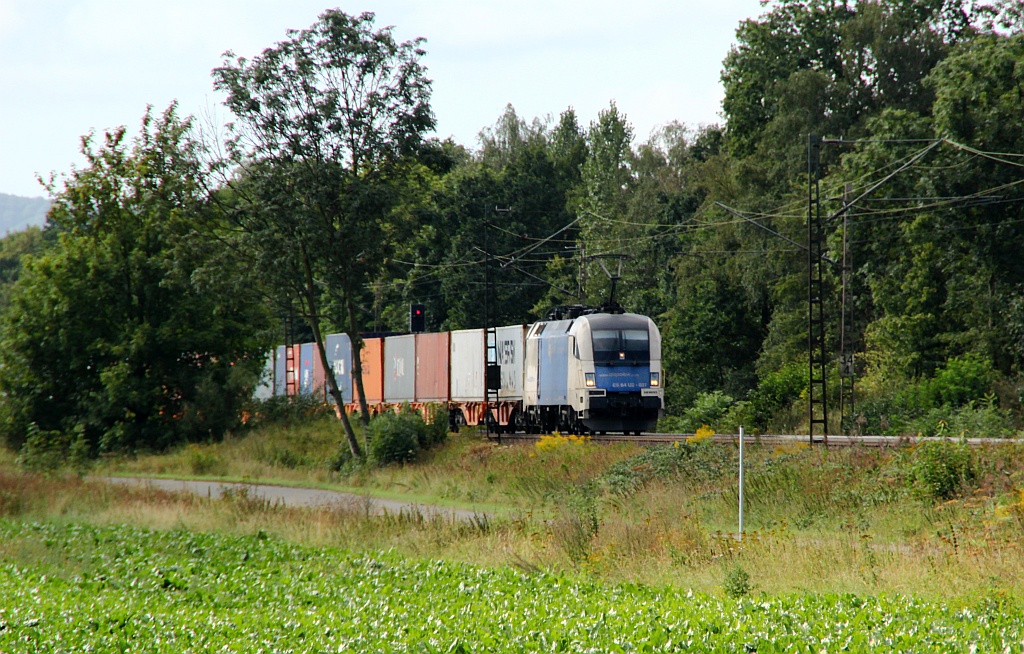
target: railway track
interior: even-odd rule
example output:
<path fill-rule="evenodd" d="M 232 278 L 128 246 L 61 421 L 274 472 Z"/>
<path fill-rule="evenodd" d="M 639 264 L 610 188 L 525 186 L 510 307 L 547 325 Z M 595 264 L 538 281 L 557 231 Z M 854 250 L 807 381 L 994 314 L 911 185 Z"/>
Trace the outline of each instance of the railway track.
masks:
<path fill-rule="evenodd" d="M 950 440 L 960 440 L 940 437 L 915 437 L 868 435 L 860 436 L 838 435 L 829 435 L 826 442 L 825 437 L 816 436 L 813 445 L 818 446 L 838 446 L 843 447 L 856 446 L 890 448 L 913 445 L 923 442 Z M 692 438 L 694 434 L 678 434 L 644 433 L 638 436 L 617 434 L 597 435 L 591 437 L 592 442 L 601 443 L 627 442 L 645 445 L 655 445 L 677 442 Z M 785 444 L 811 444 L 808 435 L 758 435 L 746 434 L 744 440 L 746 444 L 780 445 Z M 529 444 L 538 440 L 542 436 L 535 434 L 492 434 L 489 439 L 496 442 Z M 968 438 L 964 441 L 971 446 L 979 446 L 1003 443 L 1023 443 L 1024 439 Z M 717 443 L 738 443 L 738 434 L 715 434 L 711 439 Z"/>

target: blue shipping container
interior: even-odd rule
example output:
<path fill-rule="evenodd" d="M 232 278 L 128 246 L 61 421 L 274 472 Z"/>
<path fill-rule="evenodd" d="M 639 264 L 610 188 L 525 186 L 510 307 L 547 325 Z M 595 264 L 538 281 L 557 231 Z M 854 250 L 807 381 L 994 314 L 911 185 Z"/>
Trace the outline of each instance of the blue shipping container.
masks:
<path fill-rule="evenodd" d="M 329 369 L 328 374 L 333 373 L 343 397 L 343 401 L 347 404 L 353 402 L 352 385 L 352 351 L 350 337 L 346 334 L 330 334 L 325 338 L 326 351 Z"/>

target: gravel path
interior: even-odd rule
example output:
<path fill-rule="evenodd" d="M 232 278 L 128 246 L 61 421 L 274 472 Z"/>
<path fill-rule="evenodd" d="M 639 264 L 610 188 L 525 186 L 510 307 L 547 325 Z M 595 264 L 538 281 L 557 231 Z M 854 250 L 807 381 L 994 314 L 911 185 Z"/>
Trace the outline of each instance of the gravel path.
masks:
<path fill-rule="evenodd" d="M 364 495 L 327 490 L 259 484 L 248 484 L 225 482 L 195 481 L 143 478 L 98 477 L 91 480 L 114 484 L 133 485 L 168 491 L 186 491 L 216 499 L 222 497 L 225 489 L 235 490 L 245 488 L 250 496 L 291 507 L 313 507 L 339 504 L 360 509 L 374 515 L 418 512 L 427 517 L 440 516 L 450 519 L 470 520 L 487 515 L 483 512 L 379 498 Z"/>

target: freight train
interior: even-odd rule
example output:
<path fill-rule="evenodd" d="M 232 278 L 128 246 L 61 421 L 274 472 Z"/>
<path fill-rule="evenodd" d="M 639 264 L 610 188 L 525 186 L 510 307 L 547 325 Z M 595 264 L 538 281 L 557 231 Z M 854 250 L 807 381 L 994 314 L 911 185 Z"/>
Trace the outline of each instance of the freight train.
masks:
<path fill-rule="evenodd" d="M 653 429 L 664 408 L 660 332 L 649 316 L 580 308 L 531 325 L 366 337 L 361 352 L 363 386 L 370 411 L 376 413 L 407 404 L 420 409 L 437 404 L 447 407 L 452 427 L 487 423 L 495 432 L 562 433 L 589 434 L 615 432 L 639 434 Z M 326 373 L 312 343 L 277 348 L 268 361 L 264 384 L 256 396 L 303 394 L 329 398 L 326 392 Z M 335 376 L 348 411 L 360 410 L 353 377 L 351 341 L 344 333 L 325 337 L 329 372 Z"/>

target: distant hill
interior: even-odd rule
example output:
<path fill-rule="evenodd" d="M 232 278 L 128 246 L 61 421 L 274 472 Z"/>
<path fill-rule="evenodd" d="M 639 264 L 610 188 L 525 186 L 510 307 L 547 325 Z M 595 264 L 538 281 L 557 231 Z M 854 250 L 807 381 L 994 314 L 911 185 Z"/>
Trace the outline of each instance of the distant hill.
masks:
<path fill-rule="evenodd" d="M 0 235 L 10 232 L 20 231 L 30 226 L 41 226 L 45 223 L 46 214 L 50 206 L 50 201 L 43 198 L 28 198 L 0 193 Z"/>

